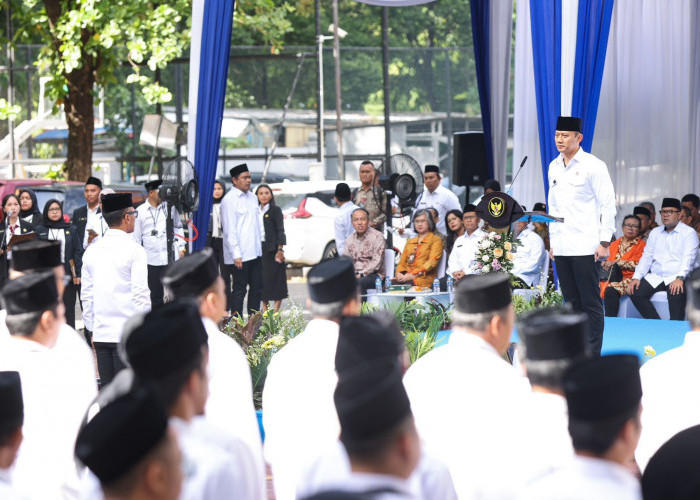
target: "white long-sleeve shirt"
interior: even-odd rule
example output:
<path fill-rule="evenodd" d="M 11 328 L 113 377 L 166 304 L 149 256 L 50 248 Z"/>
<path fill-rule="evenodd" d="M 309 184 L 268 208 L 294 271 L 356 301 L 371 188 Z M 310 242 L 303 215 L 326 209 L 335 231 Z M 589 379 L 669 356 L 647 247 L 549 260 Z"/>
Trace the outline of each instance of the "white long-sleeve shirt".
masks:
<path fill-rule="evenodd" d="M 352 201 L 344 203 L 339 209 L 339 213 L 335 216 L 334 225 L 335 242 L 338 255 L 344 255 L 345 251 L 345 241 L 355 230 L 351 220 L 353 211 L 358 208 Z"/>
<path fill-rule="evenodd" d="M 515 250 L 514 256 L 512 274 L 520 278 L 531 287 L 541 272 L 540 263 L 545 251 L 544 243 L 541 237 L 526 227 L 516 238 L 523 244 Z"/>
<path fill-rule="evenodd" d="M 563 153 L 549 164 L 548 177 L 549 187 L 548 206 L 550 215 L 564 218 L 564 223 L 550 223 L 550 245 L 555 255 L 572 256 L 593 255 L 601 241 L 609 242 L 615 231 L 615 217 L 616 213 L 614 189 L 606 164 L 580 147 L 576 154 L 565 167 Z"/>
<path fill-rule="evenodd" d="M 473 267 L 479 241 L 486 233 L 482 230 L 478 228 L 470 235 L 466 232 L 455 240 L 452 251 L 448 260 L 448 274 L 453 275 L 456 271 L 461 271 L 467 274 L 474 274 Z"/>
<path fill-rule="evenodd" d="M 132 236 L 137 243 L 143 246 L 147 254 L 147 264 L 153 266 L 163 266 L 168 265 L 166 219 L 166 206 L 165 201 L 156 207 L 147 202 L 137 208 L 138 215 Z M 173 223 L 174 235 L 173 246 L 174 260 L 178 259 L 180 251 L 185 248 L 184 235 L 179 215 L 176 209 L 172 206 L 171 215 Z"/>
<path fill-rule="evenodd" d="M 89 233 L 88 229 L 94 229 L 98 234 L 102 234 L 94 228 L 99 225 L 99 221 L 97 220 L 97 216 L 102 214 L 97 212 L 100 208 L 98 203 L 93 210 L 87 205 L 87 218 L 85 232 L 83 241 L 83 245 L 84 249 L 87 249 L 89 243 L 88 242 Z"/>
<path fill-rule="evenodd" d="M 256 259 L 262 255 L 262 229 L 258 212 L 258 201 L 256 196 L 249 191 L 244 193 L 234 186 L 224 197 L 221 203 L 221 218 L 223 234 L 224 252 L 224 263 L 229 265 L 234 264 L 234 259 L 240 259 L 244 262 Z"/>
<path fill-rule="evenodd" d="M 120 229 L 110 229 L 100 241 L 88 247 L 84 254 L 81 281 L 81 296 L 83 307 L 83 320 L 86 328 L 93 332 L 93 341 L 117 343 L 121 340 L 123 325 L 134 314 L 149 311 L 151 306 L 150 293 L 147 281 L 147 258 L 145 249 L 137 244 L 130 235 Z"/>
<path fill-rule="evenodd" d="M 674 229 L 669 232 L 665 230 L 665 226 L 661 225 L 650 232 L 642 257 L 636 268 L 633 279 L 646 279 L 654 289 L 662 282 L 668 285 L 679 276 L 686 277 L 693 268 L 698 252 L 698 237 L 695 230 L 684 224 L 678 223 Z"/>

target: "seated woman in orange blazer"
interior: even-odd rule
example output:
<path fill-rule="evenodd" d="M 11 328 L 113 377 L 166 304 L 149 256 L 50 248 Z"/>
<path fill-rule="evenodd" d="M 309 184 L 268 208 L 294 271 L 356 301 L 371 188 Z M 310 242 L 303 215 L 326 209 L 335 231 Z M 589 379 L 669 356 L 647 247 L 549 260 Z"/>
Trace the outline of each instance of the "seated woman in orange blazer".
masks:
<path fill-rule="evenodd" d="M 434 234 L 435 224 L 428 210 L 422 209 L 415 212 L 413 220 L 413 227 L 417 235 L 407 241 L 399 263 L 397 267 L 395 281 L 402 284 L 412 284 L 423 287 L 431 287 L 434 280 L 437 276 L 437 270 L 443 251 L 443 243 L 441 237 Z"/>

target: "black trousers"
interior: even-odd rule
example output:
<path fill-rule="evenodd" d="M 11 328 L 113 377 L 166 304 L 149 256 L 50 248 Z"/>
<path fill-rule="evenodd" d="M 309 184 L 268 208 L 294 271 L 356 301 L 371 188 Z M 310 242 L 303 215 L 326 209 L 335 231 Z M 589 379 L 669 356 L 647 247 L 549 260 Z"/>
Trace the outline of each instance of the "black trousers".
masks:
<path fill-rule="evenodd" d="M 224 263 L 223 248 L 223 238 L 217 238 L 211 237 L 211 247 L 213 251 L 215 260 L 216 260 L 218 266 L 219 272 L 223 279 L 225 284 L 225 290 L 227 301 L 227 310 L 231 309 L 230 299 L 232 290 L 231 283 L 231 271 L 228 266 Z"/>
<path fill-rule="evenodd" d="M 604 299 L 605 317 L 617 317 L 619 312 L 619 307 L 620 303 L 621 295 L 618 291 L 613 288 L 609 286 L 605 289 L 604 295 Z"/>
<path fill-rule="evenodd" d="M 360 288 L 362 297 L 364 302 L 366 300 L 367 290 L 376 288 L 376 280 L 379 274 L 373 273 L 358 279 L 358 281 Z M 382 280 L 382 284 L 384 284 L 384 280 Z M 379 294 L 382 290 L 378 290 Z"/>
<path fill-rule="evenodd" d="M 593 254 L 583 256 L 555 256 L 555 263 L 562 294 L 566 302 L 571 304 L 574 310 L 578 312 L 585 312 L 588 316 L 590 335 L 589 339 L 592 355 L 600 356 L 603 341 L 604 317 L 603 303 L 600 296 L 599 275 L 599 265 L 594 259 Z"/>
<path fill-rule="evenodd" d="M 76 299 L 76 295 L 80 288 L 71 281 L 69 284 L 67 284 L 64 290 L 62 299 L 65 307 L 65 312 L 66 322 L 71 328 L 75 328 L 75 319 Z"/>
<path fill-rule="evenodd" d="M 650 300 L 654 293 L 661 291 L 667 291 L 670 319 L 681 321 L 685 319 L 686 295 L 685 285 L 682 292 L 676 295 L 672 295 L 666 284 L 662 282 L 655 288 L 645 279 L 641 279 L 639 288 L 630 296 L 631 300 L 644 319 L 660 319 L 660 317 Z"/>
<path fill-rule="evenodd" d="M 126 367 L 118 355 L 117 349 L 118 343 L 94 342 L 94 345 L 96 354 L 98 371 L 100 376 L 100 388 L 103 388 L 111 382 L 118 372 Z"/>
<path fill-rule="evenodd" d="M 148 284 L 150 291 L 150 295 L 152 307 L 153 308 L 164 303 L 164 291 L 161 279 L 167 266 L 156 266 L 148 265 Z"/>
<path fill-rule="evenodd" d="M 227 266 L 231 270 L 233 278 L 233 289 L 230 302 L 232 315 L 238 314 L 242 316 L 244 298 L 248 290 L 248 296 L 247 309 L 249 316 L 260 310 L 263 286 L 263 274 L 262 259 L 259 257 L 252 260 L 243 262 L 241 270 L 234 265 Z"/>

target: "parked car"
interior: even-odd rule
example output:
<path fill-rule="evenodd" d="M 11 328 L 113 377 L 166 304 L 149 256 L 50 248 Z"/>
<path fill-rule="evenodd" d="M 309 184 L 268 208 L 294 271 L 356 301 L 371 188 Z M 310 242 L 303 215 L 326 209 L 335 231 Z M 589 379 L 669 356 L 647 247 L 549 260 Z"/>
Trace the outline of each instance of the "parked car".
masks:
<path fill-rule="evenodd" d="M 285 248 L 285 257 L 288 263 L 295 265 L 309 266 L 336 255 L 336 251 L 334 231 L 334 220 L 338 212 L 338 207 L 334 199 L 334 194 L 337 183 L 343 181 L 300 181 L 298 182 L 286 182 L 270 184 L 277 205 L 281 208 L 284 215 L 284 221 L 287 244 Z M 353 189 L 360 186 L 360 181 L 344 181 Z"/>
<path fill-rule="evenodd" d="M 18 194 L 20 190 L 25 188 L 34 189 L 39 186 L 45 185 L 49 185 L 53 182 L 48 179 L 18 179 L 14 178 L 12 179 L 4 179 L 0 180 L 0 201 L 6 194 Z"/>

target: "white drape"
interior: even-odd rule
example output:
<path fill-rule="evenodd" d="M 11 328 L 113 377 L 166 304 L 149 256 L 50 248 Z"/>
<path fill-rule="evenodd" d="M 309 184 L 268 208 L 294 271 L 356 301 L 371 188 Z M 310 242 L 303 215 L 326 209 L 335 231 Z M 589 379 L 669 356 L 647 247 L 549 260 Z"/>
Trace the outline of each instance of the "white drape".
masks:
<path fill-rule="evenodd" d="M 192 17 L 190 54 L 189 75 L 188 110 L 188 130 L 187 153 L 187 159 L 194 164 L 195 160 L 196 130 L 196 125 L 198 94 L 199 71 L 200 65 L 201 39 L 202 35 L 204 7 L 205 0 L 193 0 Z"/>
<path fill-rule="evenodd" d="M 491 105 L 491 118 L 492 142 L 494 165 L 494 176 L 504 187 L 507 159 L 509 106 L 512 30 L 513 0 L 503 0 L 491 3 L 489 42 L 490 51 L 489 59 Z"/>
<path fill-rule="evenodd" d="M 615 187 L 618 203 L 618 221 L 641 201 L 652 200 L 658 208 L 662 197 L 679 197 L 698 189 L 695 158 L 691 155 L 697 155 L 698 77 L 692 73 L 700 54 L 698 49 L 696 0 L 616 0 L 614 9 L 592 152 L 607 163 Z"/>
<path fill-rule="evenodd" d="M 524 156 L 528 157 L 527 163 L 523 168 L 512 186 L 513 197 L 530 211 L 536 202 L 545 202 L 539 143 L 539 138 L 537 116 L 530 17 L 530 0 L 517 0 L 514 81 L 514 115 L 513 150 L 513 175 L 515 176 L 520 162 Z"/>
<path fill-rule="evenodd" d="M 562 0 L 562 25 L 561 58 L 561 109 L 560 114 L 563 116 L 571 116 L 572 103 L 573 99 L 573 87 L 575 67 L 577 31 L 578 7 L 578 0 Z"/>

